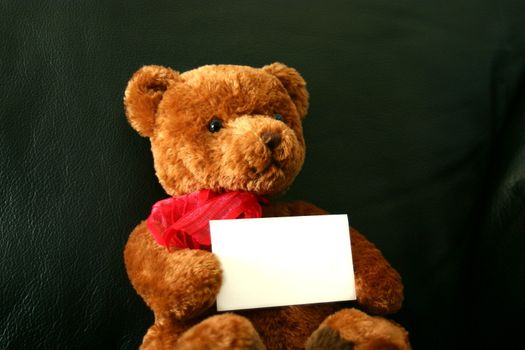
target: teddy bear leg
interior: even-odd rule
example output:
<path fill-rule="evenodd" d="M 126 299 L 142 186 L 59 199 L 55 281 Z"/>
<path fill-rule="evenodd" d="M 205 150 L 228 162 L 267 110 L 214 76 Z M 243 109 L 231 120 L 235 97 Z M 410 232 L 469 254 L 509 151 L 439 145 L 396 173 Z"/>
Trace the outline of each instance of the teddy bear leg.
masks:
<path fill-rule="evenodd" d="M 408 334 L 406 330 L 397 324 L 381 317 L 372 317 L 363 312 L 356 309 L 344 309 L 328 317 L 311 336 L 306 345 L 306 350 L 320 350 L 324 349 L 345 350 L 375 350 L 379 349 L 388 350 L 411 350 L 408 338 Z"/>
<path fill-rule="evenodd" d="M 219 350 L 261 350 L 266 349 L 257 332 L 249 320 L 241 316 L 230 314 L 223 314 L 210 317 L 186 331 L 179 339 L 176 344 L 175 349 L 180 350 L 210 349 Z"/>

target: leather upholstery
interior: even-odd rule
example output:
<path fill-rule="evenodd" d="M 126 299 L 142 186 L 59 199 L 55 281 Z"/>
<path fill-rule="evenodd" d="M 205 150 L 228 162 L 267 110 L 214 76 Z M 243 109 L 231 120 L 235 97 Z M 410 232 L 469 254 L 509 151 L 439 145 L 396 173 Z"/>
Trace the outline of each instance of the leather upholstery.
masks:
<path fill-rule="evenodd" d="M 51 349 L 137 348 L 152 316 L 130 286 L 123 265 L 122 250 L 130 230 L 147 215 L 153 202 L 166 196 L 155 178 L 147 139 L 141 139 L 128 126 L 123 113 L 122 94 L 129 76 L 143 64 L 163 64 L 182 71 L 208 63 L 229 63 L 259 66 L 279 60 L 298 69 L 308 82 L 312 105 L 304 126 L 308 149 L 305 168 L 286 197 L 308 200 L 334 213 L 348 213 L 352 223 L 380 248 L 405 279 L 406 300 L 402 311 L 393 317 L 410 331 L 414 349 L 451 349 L 475 337 L 489 344 L 504 336 L 517 341 L 524 314 L 525 262 L 522 252 L 525 241 L 525 38 L 523 27 L 525 8 L 522 1 L 400 1 L 246 1 L 201 3 L 197 1 L 4 1 L 0 5 L 0 102 L 0 234 L 1 265 L 0 349 Z"/>

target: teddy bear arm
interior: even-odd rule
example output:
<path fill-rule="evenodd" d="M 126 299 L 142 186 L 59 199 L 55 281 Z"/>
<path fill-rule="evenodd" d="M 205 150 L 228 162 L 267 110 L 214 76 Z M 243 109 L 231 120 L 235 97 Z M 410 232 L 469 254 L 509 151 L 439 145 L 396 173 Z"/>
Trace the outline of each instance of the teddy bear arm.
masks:
<path fill-rule="evenodd" d="M 219 261 L 212 253 L 201 250 L 191 250 L 187 249 L 170 251 L 156 243 L 146 226 L 145 222 L 141 222 L 131 234 L 126 245 L 124 255 L 126 268 L 130 279 L 134 287 L 154 312 L 156 318 L 171 317 L 181 320 L 189 318 L 198 314 L 210 307 L 214 303 L 222 282 L 222 273 Z"/>
<path fill-rule="evenodd" d="M 351 239 L 355 279 L 357 302 L 364 310 L 372 314 L 378 314 L 382 315 L 394 313 L 400 309 L 404 298 L 403 291 L 403 285 L 399 274 L 388 262 L 379 250 L 358 231 L 353 228 L 351 230 Z"/>
<path fill-rule="evenodd" d="M 360 233 L 351 227 L 351 239 L 357 298 L 357 303 L 365 310 L 373 314 L 389 314 L 398 311 L 401 307 L 403 299 L 403 287 L 400 276 L 396 270 L 392 268 L 378 249 Z M 276 203 L 266 208 L 265 215 L 270 216 L 322 215 L 328 212 L 310 203 L 303 201 L 295 201 L 287 203 Z"/>

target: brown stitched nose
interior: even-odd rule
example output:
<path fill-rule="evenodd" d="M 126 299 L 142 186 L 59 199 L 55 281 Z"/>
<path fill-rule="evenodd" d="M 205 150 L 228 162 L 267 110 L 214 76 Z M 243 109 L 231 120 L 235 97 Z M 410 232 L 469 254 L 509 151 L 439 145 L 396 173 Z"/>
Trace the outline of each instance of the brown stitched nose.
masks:
<path fill-rule="evenodd" d="M 278 133 L 273 132 L 269 131 L 265 131 L 260 136 L 262 140 L 265 144 L 270 150 L 274 150 L 277 146 L 278 147 L 281 142 L 281 135 Z"/>

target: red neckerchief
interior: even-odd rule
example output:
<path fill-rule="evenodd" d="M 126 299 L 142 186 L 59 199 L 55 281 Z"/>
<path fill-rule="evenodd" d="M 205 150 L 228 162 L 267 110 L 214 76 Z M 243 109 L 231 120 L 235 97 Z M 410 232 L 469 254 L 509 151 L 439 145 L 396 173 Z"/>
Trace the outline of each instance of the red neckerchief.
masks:
<path fill-rule="evenodd" d="M 168 248 L 185 248 L 211 250 L 211 242 L 209 224 L 209 220 L 247 218 L 260 218 L 262 214 L 261 202 L 267 201 L 263 198 L 251 193 L 235 191 L 217 194 L 209 190 L 201 190 L 186 195 L 168 198 L 155 203 L 146 223 L 149 230 L 158 244 Z"/>

